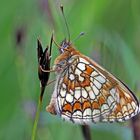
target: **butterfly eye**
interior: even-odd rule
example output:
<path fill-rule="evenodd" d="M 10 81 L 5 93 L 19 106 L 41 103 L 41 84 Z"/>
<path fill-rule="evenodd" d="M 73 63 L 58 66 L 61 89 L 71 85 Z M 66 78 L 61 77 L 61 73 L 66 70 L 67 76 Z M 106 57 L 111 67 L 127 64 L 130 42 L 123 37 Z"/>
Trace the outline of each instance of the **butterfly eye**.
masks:
<path fill-rule="evenodd" d="M 70 43 L 65 40 L 67 39 L 64 39 L 61 44 L 61 46 L 60 53 L 64 53 L 65 49 L 68 47 L 69 47 L 70 44 L 68 44 Z"/>
<path fill-rule="evenodd" d="M 67 63 L 66 60 L 62 60 L 64 61 L 59 61 L 61 62 L 57 64 L 58 66 L 63 68 L 64 67 L 65 67 Z"/>

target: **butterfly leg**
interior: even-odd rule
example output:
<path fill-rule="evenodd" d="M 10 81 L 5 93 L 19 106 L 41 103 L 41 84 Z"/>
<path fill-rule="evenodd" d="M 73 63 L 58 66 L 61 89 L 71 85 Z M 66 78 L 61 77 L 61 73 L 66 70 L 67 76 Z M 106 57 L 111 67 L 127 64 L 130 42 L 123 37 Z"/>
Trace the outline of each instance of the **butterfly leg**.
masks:
<path fill-rule="evenodd" d="M 52 72 L 56 72 L 57 71 L 52 68 L 49 69 L 51 70 L 47 70 L 43 69 L 41 65 L 39 66 L 41 70 L 42 71 L 48 73 Z"/>

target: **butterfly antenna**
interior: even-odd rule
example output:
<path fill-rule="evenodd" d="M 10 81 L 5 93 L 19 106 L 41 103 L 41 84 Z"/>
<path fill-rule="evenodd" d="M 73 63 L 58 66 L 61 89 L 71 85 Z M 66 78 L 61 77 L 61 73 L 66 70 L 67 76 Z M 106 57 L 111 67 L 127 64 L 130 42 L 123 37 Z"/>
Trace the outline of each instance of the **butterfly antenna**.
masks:
<path fill-rule="evenodd" d="M 60 49 L 61 49 L 61 46 L 55 41 L 54 37 L 52 38 L 55 45 Z"/>
<path fill-rule="evenodd" d="M 70 37 L 71 39 L 70 34 L 69 27 L 64 13 L 64 9 L 62 4 L 61 3 L 60 7 L 64 20 L 67 30 L 68 36 L 68 42 L 70 42 Z"/>
<path fill-rule="evenodd" d="M 86 33 L 82 32 L 72 41 L 74 42 L 80 38 L 81 36 L 86 35 L 84 34 Z"/>

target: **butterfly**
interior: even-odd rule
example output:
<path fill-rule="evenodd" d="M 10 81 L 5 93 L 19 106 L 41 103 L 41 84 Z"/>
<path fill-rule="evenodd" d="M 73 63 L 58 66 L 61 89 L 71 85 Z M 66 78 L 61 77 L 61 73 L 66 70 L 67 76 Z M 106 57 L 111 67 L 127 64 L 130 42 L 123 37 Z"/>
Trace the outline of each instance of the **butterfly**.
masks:
<path fill-rule="evenodd" d="M 63 119 L 74 123 L 83 124 L 89 124 L 99 122 L 122 122 L 131 118 L 139 113 L 139 103 L 137 99 L 133 93 L 122 81 L 118 79 L 98 64 L 93 60 L 76 50 L 74 46 L 70 41 L 70 35 L 68 26 L 63 10 L 63 6 L 60 6 L 63 15 L 69 36 L 69 40 L 63 40 L 60 46 L 53 40 L 54 43 L 58 46 L 60 51 L 60 55 L 55 59 L 53 70 L 55 71 L 57 76 L 55 85 L 53 93 L 51 99 L 50 104 L 46 108 L 47 111 L 55 115 L 59 115 Z"/>
<path fill-rule="evenodd" d="M 99 122 L 121 122 L 127 120 L 131 118 L 139 113 L 139 103 L 137 99 L 133 93 L 125 84 L 110 73 L 94 61 L 93 60 L 77 51 L 72 44 L 64 40 L 61 45 L 61 49 L 60 50 L 61 54 L 57 57 L 54 63 L 54 68 L 57 74 L 57 79 L 55 85 L 54 91 L 52 95 L 51 101 L 49 105 L 46 109 L 50 113 L 58 115 L 65 120 L 72 121 L 70 122 L 81 124 L 87 124 Z"/>

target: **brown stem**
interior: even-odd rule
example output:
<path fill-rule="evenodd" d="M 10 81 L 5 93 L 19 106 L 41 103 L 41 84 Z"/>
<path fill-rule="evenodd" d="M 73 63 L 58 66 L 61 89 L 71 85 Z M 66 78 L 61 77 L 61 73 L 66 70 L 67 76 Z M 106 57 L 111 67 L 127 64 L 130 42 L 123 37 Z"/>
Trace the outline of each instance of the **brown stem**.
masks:
<path fill-rule="evenodd" d="M 132 126 L 133 132 L 134 140 L 140 140 L 140 115 L 138 115 L 132 118 Z"/>
<path fill-rule="evenodd" d="M 90 127 L 87 125 L 81 125 L 82 132 L 83 134 L 84 140 L 91 140 Z"/>
<path fill-rule="evenodd" d="M 40 90 L 41 89 L 40 97 L 40 101 L 42 104 L 43 94 L 44 96 L 45 87 L 41 86 Z"/>

